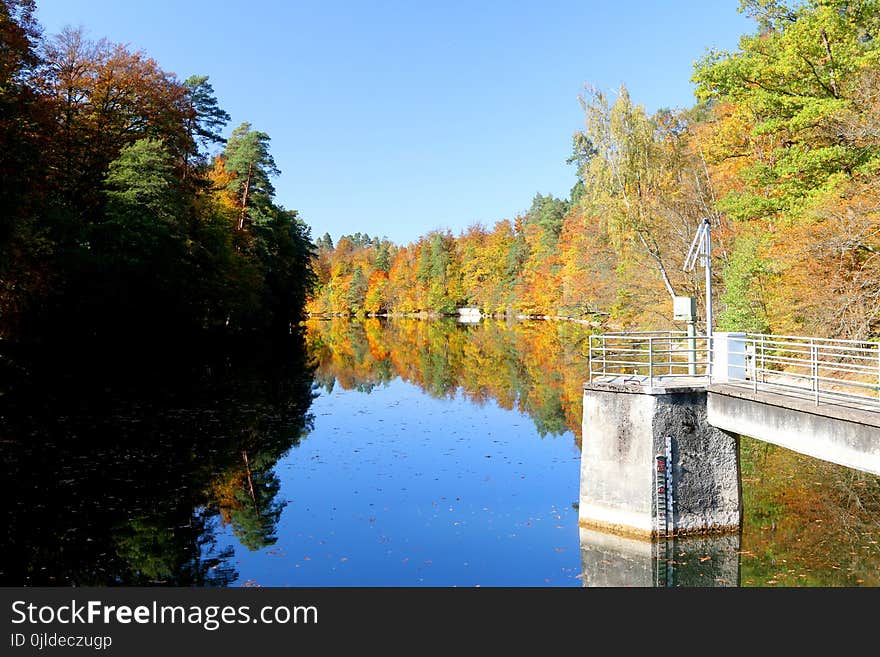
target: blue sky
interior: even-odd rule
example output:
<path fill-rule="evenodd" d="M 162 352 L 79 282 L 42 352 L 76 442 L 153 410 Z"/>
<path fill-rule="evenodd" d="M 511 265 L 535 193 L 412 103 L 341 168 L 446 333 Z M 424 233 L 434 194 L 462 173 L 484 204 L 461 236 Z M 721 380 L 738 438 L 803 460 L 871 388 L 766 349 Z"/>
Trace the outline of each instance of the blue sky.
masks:
<path fill-rule="evenodd" d="M 191 74 L 208 74 L 220 102 L 233 118 L 226 133 L 244 120 L 270 135 L 273 155 L 283 175 L 275 181 L 278 202 L 300 212 L 315 236 L 365 232 L 406 243 L 433 229 L 450 229 L 456 234 L 476 221 L 488 225 L 526 210 L 536 192 L 566 197 L 575 180 L 573 168 L 566 164 L 573 132 L 583 125 L 577 97 L 586 82 L 611 92 L 626 83 L 634 100 L 650 110 L 693 104 L 692 65 L 710 48 L 735 49 L 740 35 L 753 31 L 753 23 L 736 11 L 740 0 L 507 1 L 369 2 L 254 0 L 234 4 L 202 0 L 37 0 L 39 20 L 49 36 L 67 25 L 84 27 L 91 38 L 106 38 L 144 51 L 182 79 Z"/>

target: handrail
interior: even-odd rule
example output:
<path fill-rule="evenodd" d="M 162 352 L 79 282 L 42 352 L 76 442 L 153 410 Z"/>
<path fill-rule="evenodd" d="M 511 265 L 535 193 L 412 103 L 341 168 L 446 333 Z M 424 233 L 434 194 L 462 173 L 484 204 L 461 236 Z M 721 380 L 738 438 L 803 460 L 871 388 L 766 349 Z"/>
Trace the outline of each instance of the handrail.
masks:
<path fill-rule="evenodd" d="M 648 387 L 655 387 L 665 379 L 680 379 L 686 377 L 707 376 L 710 365 L 710 339 L 705 336 L 689 336 L 686 332 L 670 331 L 648 331 L 628 333 L 613 333 L 589 336 L 590 382 L 594 381 L 601 377 L 632 376 L 644 377 Z"/>
<path fill-rule="evenodd" d="M 624 338 L 657 336 L 657 337 L 680 336 L 684 336 L 688 334 L 683 331 L 639 331 L 635 332 L 614 332 L 602 334 L 607 337 L 622 337 Z"/>
<path fill-rule="evenodd" d="M 729 358 L 740 363 L 728 368 L 728 381 L 747 384 L 756 392 L 761 389 L 811 398 L 816 406 L 823 402 L 873 407 L 880 405 L 880 343 L 866 340 L 842 340 L 827 338 L 746 333 L 729 343 Z"/>
<path fill-rule="evenodd" d="M 825 403 L 844 404 L 869 408 L 880 407 L 880 343 L 872 341 L 749 333 L 719 333 L 713 337 L 688 335 L 678 331 L 613 332 L 589 337 L 589 370 L 591 383 L 604 377 L 606 381 L 614 377 L 638 378 L 649 388 L 662 385 L 664 379 L 703 378 L 705 383 L 724 382 L 749 386 L 756 394 L 760 389 L 810 399 L 816 404 Z"/>

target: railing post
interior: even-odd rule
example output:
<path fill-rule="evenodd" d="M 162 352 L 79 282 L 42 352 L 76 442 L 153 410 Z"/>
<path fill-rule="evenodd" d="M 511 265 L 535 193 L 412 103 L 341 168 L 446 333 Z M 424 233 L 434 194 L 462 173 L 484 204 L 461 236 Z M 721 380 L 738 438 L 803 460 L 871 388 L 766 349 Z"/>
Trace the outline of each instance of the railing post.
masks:
<path fill-rule="evenodd" d="M 810 340 L 811 366 L 812 384 L 814 395 L 815 406 L 819 406 L 819 402 L 818 357 L 818 351 L 815 343 L 815 339 L 811 337 Z"/>
<path fill-rule="evenodd" d="M 603 375 L 607 374 L 607 362 L 606 341 L 606 337 L 603 333 L 602 338 L 602 373 Z"/>
<path fill-rule="evenodd" d="M 687 325 L 688 345 L 688 374 L 691 376 L 696 376 L 697 372 L 697 362 L 698 358 L 696 333 L 694 321 L 688 321 Z"/>
<path fill-rule="evenodd" d="M 707 351 L 706 364 L 706 375 L 708 383 L 711 384 L 713 380 L 713 375 L 716 363 L 715 344 L 714 335 L 710 333 L 707 333 L 706 338 L 706 347 Z"/>
<path fill-rule="evenodd" d="M 588 338 L 588 354 L 589 382 L 592 383 L 593 379 L 592 349 L 593 337 L 591 334 Z"/>
<path fill-rule="evenodd" d="M 761 333 L 760 340 L 761 364 L 760 368 L 761 374 L 761 383 L 765 383 L 765 343 L 764 345 L 765 335 Z"/>
<path fill-rule="evenodd" d="M 649 387 L 653 388 L 653 337 L 648 337 L 648 349 L 649 371 L 649 379 L 648 383 Z"/>
<path fill-rule="evenodd" d="M 757 342 L 753 341 L 753 352 L 752 356 L 753 360 L 752 365 L 753 392 L 757 397 L 758 387 L 758 355 L 757 351 L 758 349 Z M 747 334 L 746 341 L 747 345 L 749 339 Z M 763 347 L 763 334 L 761 339 Z"/>

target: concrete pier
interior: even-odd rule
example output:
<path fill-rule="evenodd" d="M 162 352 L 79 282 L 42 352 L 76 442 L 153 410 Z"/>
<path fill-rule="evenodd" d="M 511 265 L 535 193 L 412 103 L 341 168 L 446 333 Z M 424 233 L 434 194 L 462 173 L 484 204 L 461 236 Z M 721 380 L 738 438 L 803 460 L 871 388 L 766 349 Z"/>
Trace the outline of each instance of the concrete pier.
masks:
<path fill-rule="evenodd" d="M 708 424 L 706 414 L 707 394 L 704 386 L 683 384 L 678 380 L 670 380 L 670 385 L 664 385 L 661 378 L 645 383 L 645 377 L 614 378 L 585 385 L 583 423 L 579 518 L 581 526 L 649 540 L 667 533 L 676 536 L 738 531 L 741 523 L 740 473 L 737 438 Z M 657 455 L 666 455 L 668 444 L 671 479 L 671 503 L 665 523 L 659 524 L 658 486 L 666 482 L 657 473 Z"/>

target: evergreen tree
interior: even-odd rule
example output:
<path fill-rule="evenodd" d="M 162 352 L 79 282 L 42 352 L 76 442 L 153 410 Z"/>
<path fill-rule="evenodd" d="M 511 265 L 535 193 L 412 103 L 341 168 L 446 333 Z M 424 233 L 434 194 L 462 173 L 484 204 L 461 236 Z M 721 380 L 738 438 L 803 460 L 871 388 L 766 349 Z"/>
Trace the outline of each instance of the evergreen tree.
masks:
<path fill-rule="evenodd" d="M 212 85 L 208 82 L 210 76 L 198 76 L 192 75 L 183 83 L 188 91 L 194 115 L 190 128 L 192 138 L 206 148 L 210 145 L 223 143 L 227 142 L 220 133 L 230 119 L 229 114 L 220 107 L 215 95 Z"/>
<path fill-rule="evenodd" d="M 351 282 L 348 290 L 346 294 L 346 300 L 351 312 L 357 312 L 363 308 L 368 288 L 368 281 L 362 269 L 359 265 L 354 270 Z"/>
<path fill-rule="evenodd" d="M 281 175 L 269 150 L 270 137 L 266 133 L 252 130 L 250 123 L 245 122 L 235 129 L 228 140 L 225 152 L 225 168 L 233 177 L 226 188 L 234 194 L 239 208 L 238 222 L 237 226 L 240 231 L 244 226 L 246 218 L 250 217 L 252 221 L 259 221 L 259 211 L 270 203 L 275 191 L 269 177 Z"/>

